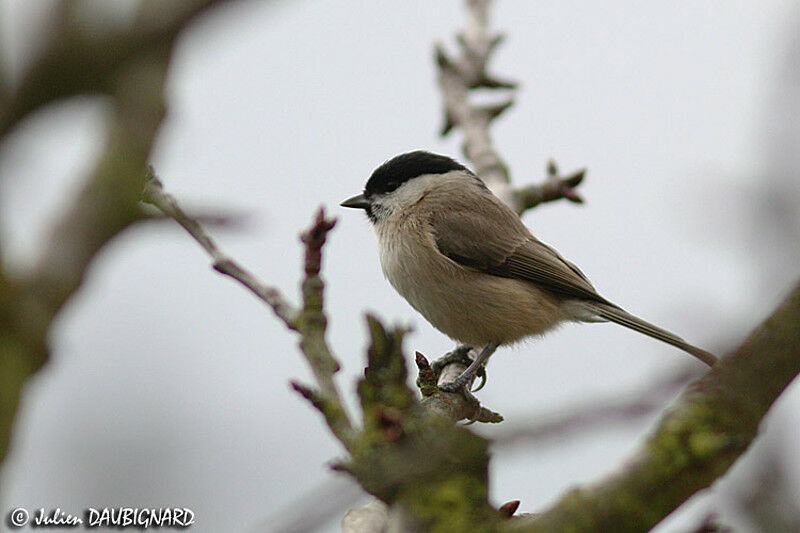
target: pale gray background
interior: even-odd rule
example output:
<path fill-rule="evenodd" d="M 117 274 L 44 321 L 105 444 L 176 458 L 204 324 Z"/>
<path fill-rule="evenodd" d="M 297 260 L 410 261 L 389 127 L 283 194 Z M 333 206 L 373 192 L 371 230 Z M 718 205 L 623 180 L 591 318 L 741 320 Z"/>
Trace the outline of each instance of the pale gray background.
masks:
<path fill-rule="evenodd" d="M 541 180 L 546 159 L 554 156 L 565 171 L 588 166 L 584 208 L 562 203 L 545 206 L 523 216 L 534 232 L 580 266 L 603 294 L 634 312 L 716 352 L 733 346 L 778 302 L 797 275 L 798 254 L 789 232 L 776 231 L 771 219 L 782 204 L 780 224 L 798 224 L 798 90 L 800 11 L 792 0 L 719 2 L 497 2 L 494 20 L 509 36 L 493 64 L 496 73 L 522 81 L 516 106 L 494 126 L 493 135 L 518 184 Z M 17 506 L 80 510 L 88 506 L 187 506 L 197 512 L 196 532 L 271 530 L 282 508 L 331 476 L 325 464 L 342 453 L 315 412 L 288 389 L 289 378 L 310 379 L 293 338 L 252 295 L 209 270 L 207 258 L 185 233 L 167 223 L 131 230 L 101 253 L 83 290 L 62 313 L 53 332 L 54 359 L 28 387 L 19 416 L 12 454 L 3 471 L 1 512 Z M 460 157 L 460 134 L 439 140 L 440 101 L 432 58 L 433 42 L 451 39 L 464 20 L 461 1 L 244 1 L 213 12 L 181 38 L 169 77 L 169 115 L 151 160 L 168 188 L 187 205 L 242 209 L 256 218 L 243 232 L 215 231 L 226 251 L 295 299 L 301 252 L 296 235 L 321 204 L 341 218 L 325 253 L 331 343 L 344 368 L 339 381 L 349 394 L 364 364 L 364 310 L 373 310 L 388 321 L 416 326 L 405 347 L 435 357 L 452 345 L 414 312 L 382 278 L 373 236 L 362 214 L 337 208 L 338 201 L 358 192 L 374 167 L 397 153 L 420 147 Z M 612 325 L 567 326 L 543 339 L 495 355 L 481 400 L 509 418 L 563 408 L 598 395 L 629 390 L 684 361 L 687 355 Z M 21 268 L 36 254 L 42 235 L 102 146 L 105 104 L 88 98 L 57 106 L 28 120 L 0 154 L 2 237 Z M 524 511 L 536 511 L 572 485 L 592 480 L 616 467 L 642 439 L 653 421 L 494 457 L 492 476 L 494 502 L 521 498 Z M 50 2 L 18 0 L 2 2 L 3 48 L 19 70 L 45 30 Z M 658 530 L 677 531 L 712 508 L 737 521 L 724 497 L 747 473 L 741 466 L 715 489 L 716 498 L 699 497 L 677 521 Z M 784 426 L 777 449 L 797 450 L 800 394 L 796 386 L 783 397 L 768 420 L 767 428 Z M 94 16 L 125 23 L 130 2 L 96 2 Z M 770 200 L 760 192 L 767 184 L 781 191 Z M 793 456 L 793 477 L 800 480 L 800 465 Z"/>

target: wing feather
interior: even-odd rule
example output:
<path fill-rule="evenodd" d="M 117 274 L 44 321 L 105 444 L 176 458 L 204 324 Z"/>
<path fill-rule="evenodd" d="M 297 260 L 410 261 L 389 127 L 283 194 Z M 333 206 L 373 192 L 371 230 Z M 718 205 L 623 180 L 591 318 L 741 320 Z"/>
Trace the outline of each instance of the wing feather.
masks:
<path fill-rule="evenodd" d="M 583 273 L 553 249 L 532 236 L 516 214 L 496 197 L 487 198 L 484 192 L 481 198 L 473 201 L 449 205 L 430 214 L 430 223 L 437 248 L 443 255 L 460 264 L 495 276 L 528 281 L 559 296 L 600 302 L 613 305 L 599 295 Z M 468 209 L 467 206 L 481 206 L 476 209 Z"/>

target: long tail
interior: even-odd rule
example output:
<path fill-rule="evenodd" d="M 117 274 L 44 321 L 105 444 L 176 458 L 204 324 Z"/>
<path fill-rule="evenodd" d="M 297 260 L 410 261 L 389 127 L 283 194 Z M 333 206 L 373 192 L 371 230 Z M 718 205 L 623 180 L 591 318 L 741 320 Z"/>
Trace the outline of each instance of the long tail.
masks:
<path fill-rule="evenodd" d="M 599 317 L 623 326 L 674 346 L 692 355 L 709 366 L 713 366 L 717 361 L 717 357 L 706 351 L 696 347 L 688 343 L 678 336 L 660 328 L 632 315 L 620 308 L 610 305 L 593 302 L 592 306 Z"/>

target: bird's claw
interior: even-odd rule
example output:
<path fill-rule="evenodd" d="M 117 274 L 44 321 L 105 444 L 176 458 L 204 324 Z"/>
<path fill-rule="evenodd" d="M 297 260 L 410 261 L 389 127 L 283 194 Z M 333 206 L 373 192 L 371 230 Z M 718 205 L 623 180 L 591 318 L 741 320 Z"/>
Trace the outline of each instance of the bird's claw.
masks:
<path fill-rule="evenodd" d="M 469 353 L 472 348 L 468 346 L 458 346 L 457 348 L 432 362 L 430 366 L 437 378 L 446 365 L 453 363 L 460 363 L 468 366 L 474 361 L 469 357 Z M 444 383 L 439 386 L 440 390 L 447 392 L 456 392 L 463 387 L 465 387 L 468 379 L 460 381 L 456 380 L 452 382 Z M 469 392 L 476 392 L 482 389 L 486 385 L 487 377 L 485 367 L 481 366 L 474 375 L 482 380 L 479 385 Z"/>
<path fill-rule="evenodd" d="M 476 377 L 480 378 L 481 380 L 480 384 L 476 387 L 470 390 L 472 392 L 476 392 L 481 390 L 485 385 L 487 381 L 487 376 L 485 366 L 481 366 L 476 372 Z"/>

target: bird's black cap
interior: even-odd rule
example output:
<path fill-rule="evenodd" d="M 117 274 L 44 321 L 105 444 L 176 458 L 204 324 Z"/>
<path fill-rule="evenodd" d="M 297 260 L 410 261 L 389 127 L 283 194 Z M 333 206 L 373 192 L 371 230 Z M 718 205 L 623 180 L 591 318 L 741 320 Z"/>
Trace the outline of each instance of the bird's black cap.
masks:
<path fill-rule="evenodd" d="M 374 171 L 365 186 L 364 195 L 369 198 L 375 195 L 392 192 L 406 182 L 418 176 L 429 174 L 443 174 L 455 170 L 469 171 L 466 167 L 449 157 L 424 151 L 414 151 L 399 155 L 385 162 Z"/>

